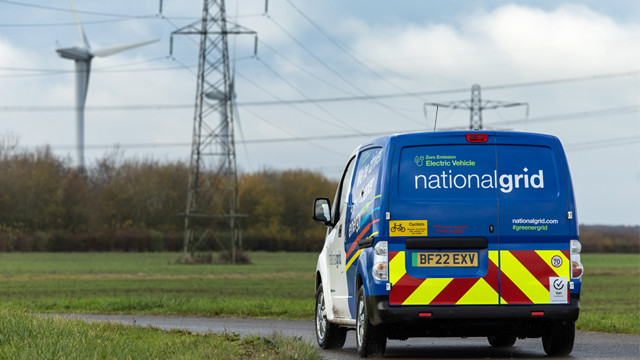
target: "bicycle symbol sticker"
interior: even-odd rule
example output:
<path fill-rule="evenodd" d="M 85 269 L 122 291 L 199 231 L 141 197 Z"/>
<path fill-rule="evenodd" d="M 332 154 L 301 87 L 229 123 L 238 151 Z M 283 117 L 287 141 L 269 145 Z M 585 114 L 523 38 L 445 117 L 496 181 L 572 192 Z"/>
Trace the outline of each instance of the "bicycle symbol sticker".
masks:
<path fill-rule="evenodd" d="M 406 230 L 406 228 L 399 223 L 395 223 L 393 227 L 390 227 L 390 231 L 393 232 L 397 231 L 401 232 L 405 232 Z"/>
<path fill-rule="evenodd" d="M 400 221 L 389 221 L 389 236 L 394 237 L 398 237 L 402 236 L 406 237 L 415 236 L 428 236 L 428 229 L 427 220 L 402 220 Z"/>

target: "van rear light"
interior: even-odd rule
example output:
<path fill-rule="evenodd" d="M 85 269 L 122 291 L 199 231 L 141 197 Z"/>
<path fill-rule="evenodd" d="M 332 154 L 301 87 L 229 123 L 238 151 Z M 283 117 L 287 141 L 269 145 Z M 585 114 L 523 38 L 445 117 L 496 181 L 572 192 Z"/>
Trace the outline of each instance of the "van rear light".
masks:
<path fill-rule="evenodd" d="M 582 247 L 581 243 L 577 240 L 570 240 L 570 244 L 571 254 L 580 254 L 582 249 Z"/>
<path fill-rule="evenodd" d="M 581 262 L 581 258 L 580 254 L 582 249 L 581 243 L 577 240 L 573 239 L 574 240 L 570 240 L 571 274 L 571 279 L 580 279 L 584 271 L 583 266 Z"/>
<path fill-rule="evenodd" d="M 374 247 L 373 265 L 372 272 L 374 279 L 382 281 L 388 281 L 388 245 L 387 241 L 379 241 Z"/>
<path fill-rule="evenodd" d="M 428 312 L 424 312 L 426 313 L 419 313 L 419 317 L 431 317 L 432 315 L 432 313 Z"/>
<path fill-rule="evenodd" d="M 544 316 L 545 313 L 542 311 L 534 312 L 536 311 L 532 312 L 531 311 L 531 316 Z"/>
<path fill-rule="evenodd" d="M 572 277 L 573 279 L 577 279 L 581 277 L 583 273 L 583 268 L 582 264 L 578 261 L 573 261 L 572 264 Z"/>
<path fill-rule="evenodd" d="M 466 134 L 466 139 L 468 142 L 477 143 L 482 143 L 487 142 L 488 138 L 488 134 L 484 134 L 468 133 L 470 134 Z"/>

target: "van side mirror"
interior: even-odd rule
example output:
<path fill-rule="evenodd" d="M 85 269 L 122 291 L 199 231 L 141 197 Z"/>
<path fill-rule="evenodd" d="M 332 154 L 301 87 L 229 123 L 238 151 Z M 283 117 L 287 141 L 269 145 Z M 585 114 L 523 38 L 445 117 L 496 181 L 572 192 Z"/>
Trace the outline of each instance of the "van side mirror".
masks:
<path fill-rule="evenodd" d="M 314 206 L 313 219 L 316 221 L 321 222 L 328 226 L 331 224 L 331 217 L 330 204 L 329 199 L 325 198 L 317 198 L 314 202 Z"/>

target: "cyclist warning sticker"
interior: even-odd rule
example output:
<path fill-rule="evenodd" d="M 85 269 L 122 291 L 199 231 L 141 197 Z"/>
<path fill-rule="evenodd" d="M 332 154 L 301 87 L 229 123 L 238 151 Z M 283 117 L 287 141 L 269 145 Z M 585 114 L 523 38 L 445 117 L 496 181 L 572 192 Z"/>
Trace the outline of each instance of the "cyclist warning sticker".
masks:
<path fill-rule="evenodd" d="M 393 237 L 397 237 L 404 236 L 402 237 L 419 236 L 428 236 L 428 224 L 427 220 L 404 220 L 402 221 L 389 221 L 389 236 Z"/>

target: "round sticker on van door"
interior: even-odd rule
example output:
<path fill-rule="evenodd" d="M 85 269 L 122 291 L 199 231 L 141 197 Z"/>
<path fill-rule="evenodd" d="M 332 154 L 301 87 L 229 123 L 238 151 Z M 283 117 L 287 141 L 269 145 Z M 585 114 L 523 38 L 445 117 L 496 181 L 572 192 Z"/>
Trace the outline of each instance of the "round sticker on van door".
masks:
<path fill-rule="evenodd" d="M 562 265 L 563 261 L 561 257 L 557 255 L 551 259 L 551 263 L 554 267 L 558 268 Z"/>

